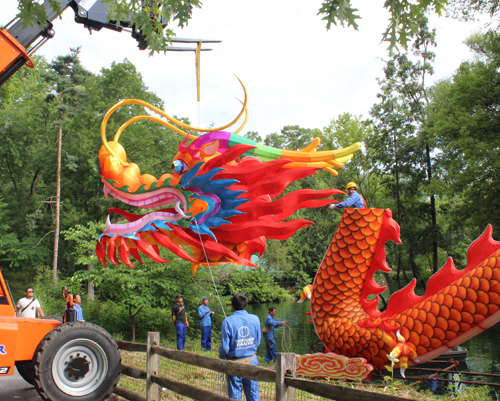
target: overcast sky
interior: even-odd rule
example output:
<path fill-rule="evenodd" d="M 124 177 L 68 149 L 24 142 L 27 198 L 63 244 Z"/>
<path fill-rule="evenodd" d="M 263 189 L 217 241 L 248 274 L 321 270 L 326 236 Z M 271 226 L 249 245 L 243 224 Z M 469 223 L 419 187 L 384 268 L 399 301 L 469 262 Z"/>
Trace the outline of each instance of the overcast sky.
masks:
<path fill-rule="evenodd" d="M 201 101 L 199 105 L 196 99 L 195 53 L 171 53 L 149 57 L 147 51 L 140 51 L 129 33 L 120 33 L 104 30 L 89 35 L 88 31 L 73 21 L 74 12 L 69 8 L 63 15 L 63 20 L 55 22 L 56 36 L 37 52 L 49 60 L 68 53 L 71 47 L 82 46 L 81 61 L 86 68 L 96 73 L 113 62 L 126 58 L 136 65 L 147 86 L 164 100 L 166 113 L 189 118 L 195 125 L 208 126 L 213 123 L 219 126 L 231 121 L 238 112 L 240 105 L 235 99 L 243 96 L 242 90 L 233 74 L 241 78 L 248 91 L 249 120 L 244 131 L 256 131 L 263 135 L 279 131 L 284 125 L 299 125 L 305 128 L 322 128 L 340 114 L 346 112 L 367 117 L 371 107 L 376 101 L 378 86 L 376 78 L 383 75 L 381 58 L 387 58 L 386 44 L 379 41 L 389 18 L 382 7 L 384 0 L 357 1 L 354 5 L 360 8 L 359 32 L 349 28 L 335 27 L 326 32 L 326 25 L 317 14 L 322 1 L 284 0 L 206 0 L 202 9 L 195 10 L 192 21 L 185 30 L 176 29 L 177 37 L 223 40 L 220 44 L 206 45 L 214 50 L 201 55 Z M 478 23 L 461 23 L 450 19 L 431 17 L 431 26 L 438 30 L 434 81 L 451 76 L 462 60 L 471 58 L 471 54 L 462 42 L 471 32 L 478 30 Z M 16 13 L 17 0 L 2 0 L 1 25 L 7 23 Z"/>

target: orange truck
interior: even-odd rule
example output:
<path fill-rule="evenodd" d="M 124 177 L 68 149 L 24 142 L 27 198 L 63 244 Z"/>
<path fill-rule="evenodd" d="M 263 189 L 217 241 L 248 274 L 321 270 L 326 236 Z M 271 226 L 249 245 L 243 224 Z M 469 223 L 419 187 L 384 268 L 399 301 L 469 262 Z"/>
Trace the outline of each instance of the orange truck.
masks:
<path fill-rule="evenodd" d="M 15 367 L 26 381 L 33 385 L 44 400 L 57 401 L 102 401 L 111 394 L 119 379 L 121 358 L 116 342 L 105 330 L 98 326 L 87 322 L 69 322 L 62 324 L 61 319 L 50 317 L 41 319 L 17 317 L 14 302 L 0 270 L 0 376 L 13 375 Z"/>

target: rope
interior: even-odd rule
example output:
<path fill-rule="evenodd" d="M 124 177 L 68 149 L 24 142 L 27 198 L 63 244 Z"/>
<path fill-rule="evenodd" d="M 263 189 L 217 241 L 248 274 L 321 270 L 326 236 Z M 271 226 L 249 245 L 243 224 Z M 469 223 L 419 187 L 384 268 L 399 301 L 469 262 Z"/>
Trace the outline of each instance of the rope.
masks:
<path fill-rule="evenodd" d="M 282 350 L 286 353 L 290 353 L 291 352 L 292 342 L 292 331 L 291 327 L 287 325 L 283 326 L 283 332 L 282 336 L 281 341 Z M 287 336 L 287 332 L 288 334 L 288 339 Z"/>
<path fill-rule="evenodd" d="M 196 218 L 192 217 L 191 220 L 194 221 L 197 228 L 197 230 L 204 253 L 210 272 L 213 284 L 220 304 L 222 310 L 224 314 L 225 318 L 227 318 L 224 307 L 223 307 L 222 303 L 213 275 L 212 271 L 206 251 L 204 245 Z"/>

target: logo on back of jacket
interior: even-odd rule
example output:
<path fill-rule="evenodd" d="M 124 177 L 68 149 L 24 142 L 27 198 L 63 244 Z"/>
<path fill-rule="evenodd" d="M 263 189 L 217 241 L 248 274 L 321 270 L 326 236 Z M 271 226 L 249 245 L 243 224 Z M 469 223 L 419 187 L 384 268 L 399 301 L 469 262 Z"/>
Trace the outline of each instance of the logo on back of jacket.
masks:
<path fill-rule="evenodd" d="M 255 338 L 253 337 L 247 338 L 250 334 L 250 330 L 248 327 L 244 326 L 238 329 L 238 338 L 236 341 L 236 348 L 244 348 L 249 347 L 254 345 L 254 342 Z"/>

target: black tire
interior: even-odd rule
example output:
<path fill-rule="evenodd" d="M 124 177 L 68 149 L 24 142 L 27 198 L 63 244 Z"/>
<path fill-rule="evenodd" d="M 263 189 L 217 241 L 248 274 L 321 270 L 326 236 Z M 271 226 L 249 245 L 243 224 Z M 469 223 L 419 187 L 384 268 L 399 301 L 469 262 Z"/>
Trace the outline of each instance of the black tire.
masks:
<path fill-rule="evenodd" d="M 110 395 L 118 382 L 121 368 L 121 359 L 118 347 L 113 338 L 102 328 L 94 324 L 83 322 L 72 322 L 61 325 L 49 332 L 39 344 L 34 356 L 35 378 L 35 387 L 42 398 L 47 401 L 102 401 Z"/>
<path fill-rule="evenodd" d="M 18 371 L 18 372 L 24 380 L 33 386 L 35 386 L 35 369 L 32 361 L 17 361 L 15 364 Z"/>

